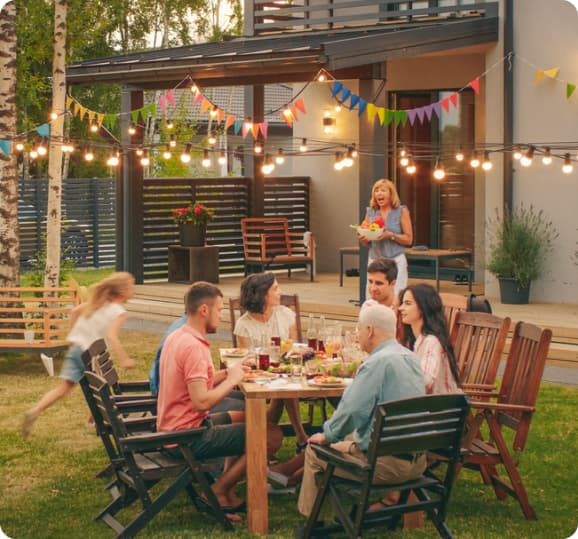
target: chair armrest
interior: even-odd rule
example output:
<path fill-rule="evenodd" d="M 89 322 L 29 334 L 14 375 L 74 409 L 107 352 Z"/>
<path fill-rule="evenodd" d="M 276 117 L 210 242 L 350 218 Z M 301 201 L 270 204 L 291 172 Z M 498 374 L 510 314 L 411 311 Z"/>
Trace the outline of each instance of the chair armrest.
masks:
<path fill-rule="evenodd" d="M 119 439 L 119 444 L 129 450 L 146 450 L 162 448 L 164 446 L 174 444 L 181 444 L 188 445 L 192 439 L 201 435 L 208 428 L 204 427 L 170 432 L 161 432 L 141 434 L 125 437 Z"/>
<path fill-rule="evenodd" d="M 127 381 L 119 382 L 118 385 L 122 392 L 145 392 L 150 394 L 150 385 L 148 380 L 138 380 L 136 381 Z"/>
<path fill-rule="evenodd" d="M 156 414 L 157 408 L 157 399 L 146 399 L 136 400 L 131 400 L 114 401 L 119 411 L 124 414 L 129 413 L 148 412 Z"/>
<path fill-rule="evenodd" d="M 535 411 L 535 407 L 531 406 L 501 403 L 480 402 L 474 401 L 470 403 L 472 408 L 483 410 L 509 412 L 531 412 Z"/>
<path fill-rule="evenodd" d="M 157 417 L 154 415 L 149 415 L 144 417 L 130 418 L 123 418 L 123 422 L 129 433 L 133 433 L 137 432 L 140 433 L 144 432 L 149 433 L 156 432 L 156 425 Z"/>
<path fill-rule="evenodd" d="M 317 455 L 320 459 L 332 464 L 339 468 L 342 468 L 347 470 L 362 478 L 365 477 L 370 468 L 369 464 L 365 461 L 349 456 L 349 458 L 344 458 L 342 453 L 326 445 L 310 444 L 311 448 L 315 451 Z"/>
<path fill-rule="evenodd" d="M 496 392 L 488 391 L 482 391 L 466 389 L 464 387 L 464 392 L 467 397 L 476 397 L 488 399 L 491 398 L 496 398 L 500 395 Z"/>
<path fill-rule="evenodd" d="M 492 391 L 496 391 L 496 388 L 497 389 L 495 384 L 484 384 L 466 383 L 462 383 L 464 384 L 460 384 L 460 386 L 464 391 L 467 390 L 475 390 Z"/>

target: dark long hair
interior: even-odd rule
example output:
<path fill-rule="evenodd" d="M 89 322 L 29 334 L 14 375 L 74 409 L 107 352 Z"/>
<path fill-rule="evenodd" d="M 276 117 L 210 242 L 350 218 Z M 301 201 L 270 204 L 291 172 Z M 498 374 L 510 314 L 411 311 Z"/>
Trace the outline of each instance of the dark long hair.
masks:
<path fill-rule="evenodd" d="M 402 304 L 404 296 L 408 291 L 412 293 L 417 306 L 420 312 L 423 322 L 422 332 L 426 335 L 434 335 L 440 343 L 444 352 L 448 359 L 451 371 L 456 382 L 459 383 L 459 374 L 449 335 L 448 324 L 443 311 L 443 306 L 441 298 L 436 290 L 431 285 L 425 284 L 417 284 L 406 287 L 400 294 L 400 305 Z M 402 324 L 402 344 L 413 350 L 417 336 L 414 335 L 411 326 L 407 324 Z"/>
<path fill-rule="evenodd" d="M 240 295 L 240 304 L 243 309 L 251 313 L 263 313 L 265 308 L 265 299 L 268 292 L 275 281 L 275 277 L 272 272 L 252 274 L 245 278 L 241 284 Z"/>

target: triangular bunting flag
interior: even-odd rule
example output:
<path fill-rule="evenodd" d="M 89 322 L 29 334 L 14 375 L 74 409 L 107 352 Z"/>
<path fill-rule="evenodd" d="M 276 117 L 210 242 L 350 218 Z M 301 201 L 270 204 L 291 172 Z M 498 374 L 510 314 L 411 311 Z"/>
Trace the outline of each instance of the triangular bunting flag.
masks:
<path fill-rule="evenodd" d="M 421 108 L 416 109 L 417 116 L 421 124 L 423 124 L 424 123 L 425 111 L 424 107 L 419 107 Z"/>
<path fill-rule="evenodd" d="M 100 127 L 103 123 L 105 116 L 104 114 L 100 113 L 96 113 L 96 117 L 97 123 L 99 126 Z"/>
<path fill-rule="evenodd" d="M 95 118 L 96 114 L 94 111 L 90 110 L 88 112 L 88 120 L 89 124 L 92 124 L 93 119 Z"/>
<path fill-rule="evenodd" d="M 80 120 L 84 120 L 88 109 L 82 106 L 79 107 L 79 112 L 78 116 Z"/>
<path fill-rule="evenodd" d="M 479 78 L 476 78 L 476 79 L 470 82 L 469 85 L 474 91 L 476 95 L 480 93 L 480 83 Z"/>
<path fill-rule="evenodd" d="M 442 109 L 440 102 L 436 102 L 432 104 L 432 106 L 434 111 L 438 117 L 439 118 L 441 118 L 441 107 Z"/>
<path fill-rule="evenodd" d="M 162 110 L 162 111 L 166 111 L 167 107 L 167 103 L 166 98 L 164 95 L 161 95 L 159 99 L 159 104 Z"/>
<path fill-rule="evenodd" d="M 73 99 L 69 96 L 67 96 L 66 101 L 66 109 L 68 110 L 70 109 L 73 102 Z"/>
<path fill-rule="evenodd" d="M 35 131 L 42 137 L 48 138 L 50 135 L 50 125 L 49 123 L 45 123 L 35 128 Z"/>
<path fill-rule="evenodd" d="M 332 93 L 332 97 L 336 97 L 339 92 L 343 89 L 343 84 L 336 80 L 334 80 L 333 84 Z"/>
<path fill-rule="evenodd" d="M 457 109 L 458 98 L 458 94 L 459 93 L 455 92 L 449 96 L 450 101 L 455 109 L 456 107 Z"/>
<path fill-rule="evenodd" d="M 552 79 L 554 79 L 558 76 L 560 69 L 559 67 L 555 67 L 557 68 L 552 68 L 544 71 L 544 75 Z"/>
<path fill-rule="evenodd" d="M 219 108 L 217 111 L 217 121 L 219 125 L 222 121 L 226 113 L 221 109 Z"/>
<path fill-rule="evenodd" d="M 7 156 L 11 155 L 10 154 L 11 148 L 11 142 L 8 140 L 0 140 L 0 151 L 6 155 Z"/>
<path fill-rule="evenodd" d="M 138 123 L 139 113 L 140 115 L 140 110 L 134 110 L 131 112 L 131 116 L 134 123 Z"/>
<path fill-rule="evenodd" d="M 385 112 L 385 120 L 384 118 L 385 125 L 389 125 L 393 119 L 395 114 L 395 111 L 388 109 L 386 109 Z"/>
<path fill-rule="evenodd" d="M 235 116 L 231 114 L 227 114 L 226 117 L 225 126 L 225 130 L 226 130 L 232 125 L 235 123 Z"/>
<path fill-rule="evenodd" d="M 360 99 L 359 103 L 358 112 L 358 116 L 361 117 L 367 106 L 367 102 L 365 100 L 361 99 Z"/>
<path fill-rule="evenodd" d="M 207 110 L 211 109 L 212 105 L 210 101 L 205 98 L 204 97 L 201 104 L 200 111 L 201 113 Z"/>
<path fill-rule="evenodd" d="M 204 99 L 204 98 L 203 94 L 199 93 L 195 95 L 194 100 L 194 104 L 196 105 Z"/>
<path fill-rule="evenodd" d="M 576 88 L 576 85 L 571 83 L 567 83 L 566 90 L 566 94 L 567 98 L 570 98 L 574 92 Z"/>
<path fill-rule="evenodd" d="M 267 139 L 268 133 L 268 123 L 269 122 L 265 121 L 259 124 L 260 127 L 260 131 L 264 139 Z"/>
<path fill-rule="evenodd" d="M 371 121 L 374 119 L 376 112 L 376 108 L 374 104 L 372 103 L 367 103 L 367 116 L 369 121 Z"/>
<path fill-rule="evenodd" d="M 174 92 L 171 90 L 166 93 L 166 97 L 171 106 L 175 106 L 175 101 Z"/>
<path fill-rule="evenodd" d="M 241 120 L 235 120 L 234 123 L 234 134 L 237 135 L 238 135 L 242 128 L 244 124 L 245 123 Z"/>
<path fill-rule="evenodd" d="M 433 110 L 433 105 L 428 105 L 424 107 L 425 111 L 428 121 L 431 121 Z"/>
<path fill-rule="evenodd" d="M 297 107 L 295 106 L 291 106 L 290 108 L 292 116 L 293 116 L 294 120 L 295 121 L 299 121 L 299 120 L 297 112 Z"/>
<path fill-rule="evenodd" d="M 149 106 L 149 111 L 152 117 L 155 118 L 156 118 L 157 112 L 157 107 L 156 103 L 151 103 Z"/>
<path fill-rule="evenodd" d="M 382 107 L 377 107 L 377 115 L 379 119 L 381 125 L 385 124 L 384 123 L 385 113 L 386 112 L 384 108 Z"/>
<path fill-rule="evenodd" d="M 353 94 L 351 96 L 349 107 L 350 111 L 351 110 L 357 105 L 360 99 L 359 95 Z"/>
<path fill-rule="evenodd" d="M 108 114 L 104 116 L 103 124 L 110 130 L 111 130 L 115 127 L 117 116 L 116 114 Z"/>
<path fill-rule="evenodd" d="M 81 106 L 78 102 L 74 102 L 73 109 L 73 115 L 76 116 L 79 114 L 82 107 Z"/>
<path fill-rule="evenodd" d="M 449 110 L 450 104 L 449 97 L 447 97 L 441 100 L 441 104 L 447 113 Z"/>
<path fill-rule="evenodd" d="M 253 139 L 256 141 L 258 139 L 258 135 L 260 130 L 260 123 L 254 123 L 251 130 L 253 137 Z"/>
<path fill-rule="evenodd" d="M 544 75 L 544 71 L 542 70 L 537 70 L 535 76 L 534 82 L 537 83 L 542 79 Z"/>
<path fill-rule="evenodd" d="M 406 125 L 408 119 L 408 115 L 406 111 L 404 110 L 397 110 L 399 111 L 395 111 L 395 122 L 396 128 L 401 122 L 402 126 Z"/>
<path fill-rule="evenodd" d="M 349 98 L 351 94 L 351 90 L 347 88 L 344 88 L 342 91 L 342 103 L 344 104 Z"/>
<path fill-rule="evenodd" d="M 413 126 L 417 113 L 416 109 L 411 109 L 407 110 L 407 115 L 409 120 L 410 126 Z"/>
<path fill-rule="evenodd" d="M 304 114 L 306 114 L 306 110 L 303 98 L 298 98 L 294 103 L 295 106 L 298 110 Z"/>

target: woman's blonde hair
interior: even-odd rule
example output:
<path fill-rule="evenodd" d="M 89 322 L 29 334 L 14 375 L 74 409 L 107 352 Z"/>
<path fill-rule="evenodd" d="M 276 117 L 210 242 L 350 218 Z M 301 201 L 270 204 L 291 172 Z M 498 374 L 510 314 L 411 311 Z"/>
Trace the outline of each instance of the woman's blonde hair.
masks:
<path fill-rule="evenodd" d="M 375 195 L 375 191 L 379 188 L 385 188 L 390 191 L 391 199 L 391 203 L 393 208 L 397 208 L 400 204 L 400 200 L 395 184 L 391 180 L 387 179 L 379 179 L 374 183 L 369 204 L 371 208 L 375 210 L 379 209 L 379 206 L 376 200 Z"/>
<path fill-rule="evenodd" d="M 89 298 L 86 305 L 83 310 L 83 315 L 88 318 L 97 310 L 107 303 L 119 298 L 125 298 L 134 284 L 135 280 L 132 274 L 127 272 L 117 272 L 90 287 Z"/>

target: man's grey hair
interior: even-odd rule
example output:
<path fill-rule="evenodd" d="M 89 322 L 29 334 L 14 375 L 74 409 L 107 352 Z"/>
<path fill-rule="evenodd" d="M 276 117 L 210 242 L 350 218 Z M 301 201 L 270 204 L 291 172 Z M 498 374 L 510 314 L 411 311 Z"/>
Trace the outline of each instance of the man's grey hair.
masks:
<path fill-rule="evenodd" d="M 364 306 L 361 310 L 359 316 L 359 324 L 363 326 L 372 326 L 377 330 L 395 337 L 397 320 L 394 311 L 390 308 L 377 303 L 373 303 Z"/>

